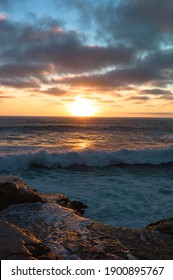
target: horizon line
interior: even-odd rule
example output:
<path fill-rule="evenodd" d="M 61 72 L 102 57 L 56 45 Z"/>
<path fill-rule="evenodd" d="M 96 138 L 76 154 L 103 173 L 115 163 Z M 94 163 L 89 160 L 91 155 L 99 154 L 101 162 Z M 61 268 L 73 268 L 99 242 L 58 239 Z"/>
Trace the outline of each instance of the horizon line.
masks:
<path fill-rule="evenodd" d="M 36 118 L 45 118 L 43 117 L 50 118 L 74 118 L 78 119 L 81 118 L 85 119 L 90 118 L 92 119 L 97 118 L 173 118 L 173 113 L 161 113 L 163 114 L 157 113 L 152 113 L 148 115 L 154 115 L 152 116 L 146 116 L 144 115 L 148 113 L 144 113 L 143 112 L 144 116 L 140 115 L 142 116 L 64 116 L 46 115 L 39 115 L 41 116 L 35 115 L 0 115 L 0 119 L 2 117 L 12 117 L 10 118 L 17 117 L 21 117 Z M 137 112 L 136 115 L 138 114 Z"/>

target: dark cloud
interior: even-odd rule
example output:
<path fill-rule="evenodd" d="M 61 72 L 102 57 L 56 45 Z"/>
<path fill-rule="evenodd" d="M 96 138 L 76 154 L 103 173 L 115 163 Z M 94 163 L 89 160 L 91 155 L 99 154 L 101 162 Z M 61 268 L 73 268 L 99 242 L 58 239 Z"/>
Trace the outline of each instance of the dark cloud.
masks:
<path fill-rule="evenodd" d="M 158 50 L 154 51 L 147 55 L 144 61 L 143 60 L 144 64 L 148 65 L 153 69 L 159 69 L 163 71 L 172 70 L 173 70 L 173 48 L 170 49 L 160 50 Z"/>
<path fill-rule="evenodd" d="M 154 89 L 149 89 L 140 91 L 140 94 L 142 94 L 154 96 L 157 98 L 155 99 L 171 100 L 173 100 L 173 95 L 171 91 L 169 90 L 165 90 L 157 88 L 152 88 Z"/>
<path fill-rule="evenodd" d="M 48 17 L 38 18 L 34 15 L 22 22 L 13 22 L 9 19 L 0 20 L 0 81 L 1 85 L 20 89 L 24 88 L 37 89 L 39 93 L 58 96 L 59 95 L 68 94 L 66 90 L 60 89 L 65 85 L 72 87 L 80 86 L 89 91 L 91 89 L 100 91 L 103 94 L 118 89 L 127 89 L 131 86 L 137 87 L 141 85 L 153 88 L 139 92 L 148 99 L 148 95 L 157 96 L 172 96 L 166 89 L 167 85 L 172 83 L 173 59 L 173 19 L 173 4 L 172 0 L 144 0 L 106 1 L 58 0 L 53 3 L 62 7 L 75 10 L 77 20 L 90 27 L 92 26 L 92 37 L 97 34 L 97 41 L 92 45 L 87 44 L 87 38 L 91 33 L 84 29 L 86 37 L 78 31 L 64 29 L 61 20 Z M 13 0 L 5 1 L 1 0 L 0 6 L 12 6 Z M 45 84 L 51 87 L 47 90 L 40 90 L 41 84 Z M 72 74 L 70 78 L 67 74 Z M 65 78 L 60 79 L 60 76 Z M 162 86 L 163 89 L 158 88 Z"/>
<path fill-rule="evenodd" d="M 100 27 L 98 35 L 105 34 L 105 38 L 115 41 L 119 40 L 127 44 L 135 46 L 139 49 L 146 50 L 153 48 L 153 47 L 158 48 L 158 44 L 162 41 L 162 43 L 172 42 L 173 38 L 172 32 L 173 30 L 173 4 L 172 0 L 164 0 L 166 1 L 158 0 L 139 0 L 141 1 L 133 0 L 128 0 L 124 1 L 120 1 L 118 6 L 116 6 L 111 2 L 107 5 L 99 7 L 96 12 L 96 19 L 99 26 Z"/>
<path fill-rule="evenodd" d="M 137 95 L 133 95 L 135 96 L 131 96 L 127 98 L 124 99 L 127 101 L 131 101 L 135 104 L 143 104 L 147 101 L 150 100 L 150 97 L 143 95 L 141 96 Z"/>
<path fill-rule="evenodd" d="M 78 37 L 77 33 L 73 31 L 67 32 L 63 32 L 59 26 L 54 26 L 56 27 L 51 27 L 49 31 L 42 30 L 37 33 L 31 32 L 26 31 L 28 30 L 23 30 L 18 42 L 20 44 L 17 48 L 15 41 L 9 49 L 5 49 L 3 53 L 3 57 L 12 61 L 23 61 L 27 62 L 31 61 L 39 64 L 52 63 L 55 68 L 56 72 L 73 73 L 79 73 L 83 72 L 96 70 L 121 64 L 126 64 L 133 60 L 134 52 L 132 49 L 122 46 L 112 47 L 90 46 L 85 45 L 80 37 Z"/>
<path fill-rule="evenodd" d="M 40 85 L 38 81 L 33 79 L 10 79 L 12 80 L 8 79 L 3 79 L 5 80 L 0 80 L 0 85 L 7 87 L 15 88 L 19 89 L 34 88 L 40 88 Z"/>
<path fill-rule="evenodd" d="M 107 104 L 105 103 L 109 104 L 112 104 L 118 102 L 114 100 L 99 100 L 99 103 Z"/>
<path fill-rule="evenodd" d="M 0 80 L 4 79 L 1 84 L 7 84 L 16 87 L 18 83 L 21 89 L 23 78 L 23 87 L 25 88 L 30 83 L 30 79 L 34 77 L 40 79 L 40 82 L 46 82 L 45 76 L 52 74 L 65 73 L 77 73 L 100 70 L 106 68 L 128 64 L 134 59 L 134 52 L 132 48 L 128 48 L 124 46 L 92 46 L 86 45 L 83 38 L 76 31 L 63 31 L 63 30 L 58 21 L 48 18 L 44 19 L 36 19 L 33 24 L 26 23 L 22 25 L 18 23 L 13 23 L 8 20 L 0 22 L 0 37 L 1 41 L 0 52 L 1 59 L 0 72 Z M 34 87 L 39 85 L 35 83 Z"/>
<path fill-rule="evenodd" d="M 154 89 L 149 89 L 143 90 L 139 93 L 143 94 L 156 95 L 156 96 L 159 95 L 167 96 L 172 95 L 172 92 L 168 90 L 165 90 L 157 88 L 152 88 Z"/>
<path fill-rule="evenodd" d="M 0 49 L 1 56 L 5 49 L 7 49 L 8 50 L 12 45 L 14 43 L 16 47 L 17 45 L 18 29 L 15 24 L 12 23 L 8 20 L 1 20 L 0 23 L 0 42 L 1 40 Z"/>
<path fill-rule="evenodd" d="M 107 72 L 103 74 L 92 75 L 90 76 L 84 75 L 79 77 L 69 78 L 65 78 L 61 80 L 61 83 L 79 86 L 88 86 L 96 88 L 100 88 L 108 87 L 115 88 L 123 86 L 127 86 L 130 84 L 143 84 L 151 81 L 160 78 L 160 74 L 156 72 L 152 71 L 152 69 L 134 67 L 134 68 L 115 70 Z"/>
<path fill-rule="evenodd" d="M 21 77 L 19 78 L 28 77 L 36 77 L 37 75 L 44 74 L 44 73 L 50 71 L 49 66 L 42 64 L 34 64 L 36 63 L 31 64 L 27 64 L 21 63 L 23 64 L 17 63 L 15 64 L 5 64 L 1 66 L 0 67 L 0 77 L 2 78 L 6 78 Z"/>
<path fill-rule="evenodd" d="M 67 91 L 61 89 L 57 87 L 54 87 L 50 88 L 46 90 L 35 91 L 38 93 L 50 95 L 55 96 L 62 96 L 67 94 Z"/>
<path fill-rule="evenodd" d="M 122 48 L 118 48 L 106 47 L 108 48 L 100 47 L 96 47 L 84 46 L 81 44 L 75 44 L 74 40 L 72 43 L 70 36 L 68 39 L 64 41 L 64 37 L 62 42 L 58 43 L 59 42 L 54 42 L 50 45 L 35 47 L 27 51 L 27 58 L 31 57 L 30 58 L 39 62 L 45 62 L 45 61 L 53 63 L 58 73 L 78 73 L 92 71 L 101 69 L 106 67 L 110 67 L 119 64 L 124 64 L 128 63 L 132 59 L 133 53 L 130 49 L 125 48 L 121 47 Z"/>
<path fill-rule="evenodd" d="M 150 99 L 150 97 L 146 96 L 141 96 L 135 95 L 137 96 L 131 96 L 125 99 L 128 100 L 137 100 L 146 101 Z"/>

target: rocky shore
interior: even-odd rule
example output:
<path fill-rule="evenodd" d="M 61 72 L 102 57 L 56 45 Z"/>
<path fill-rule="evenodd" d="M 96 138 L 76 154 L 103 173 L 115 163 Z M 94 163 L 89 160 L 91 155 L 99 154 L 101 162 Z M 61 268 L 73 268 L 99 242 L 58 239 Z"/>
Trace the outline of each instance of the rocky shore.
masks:
<path fill-rule="evenodd" d="M 114 227 L 87 219 L 82 216 L 86 207 L 82 202 L 72 201 L 67 197 L 61 194 L 52 194 L 54 195 L 40 193 L 35 189 L 30 188 L 24 181 L 17 177 L 0 176 L 0 256 L 1 260 L 48 259 L 46 260 L 65 259 L 107 259 L 111 260 L 122 259 L 173 259 L 173 218 L 153 223 L 142 229 L 134 229 L 123 227 Z"/>

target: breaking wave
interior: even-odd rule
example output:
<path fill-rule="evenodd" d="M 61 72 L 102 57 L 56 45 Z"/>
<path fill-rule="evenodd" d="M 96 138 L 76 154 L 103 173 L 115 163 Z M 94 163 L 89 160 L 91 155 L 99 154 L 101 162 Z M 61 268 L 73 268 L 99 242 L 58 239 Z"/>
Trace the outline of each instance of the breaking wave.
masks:
<path fill-rule="evenodd" d="M 100 167 L 107 167 L 115 165 L 142 165 L 147 164 L 156 165 L 165 164 L 169 164 L 173 163 L 173 146 L 165 148 L 148 149 L 134 150 L 123 149 L 111 152 L 88 150 L 89 151 L 77 152 L 53 153 L 46 150 L 40 150 L 24 152 L 25 151 L 16 152 L 8 154 L 0 153 L 0 171 L 21 170 L 27 170 L 35 167 L 50 168 L 48 169 L 59 168 L 65 168 L 77 166 Z"/>

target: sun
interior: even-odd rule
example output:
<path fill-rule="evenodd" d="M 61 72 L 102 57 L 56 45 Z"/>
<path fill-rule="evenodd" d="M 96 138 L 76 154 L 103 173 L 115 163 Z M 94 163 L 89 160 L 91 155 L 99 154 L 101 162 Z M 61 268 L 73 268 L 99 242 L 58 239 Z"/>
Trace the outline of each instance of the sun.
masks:
<path fill-rule="evenodd" d="M 96 114 L 97 110 L 97 108 L 92 100 L 85 98 L 77 96 L 75 99 L 75 101 L 70 104 L 69 105 L 69 109 L 70 113 L 74 116 L 86 117 L 93 116 Z"/>

